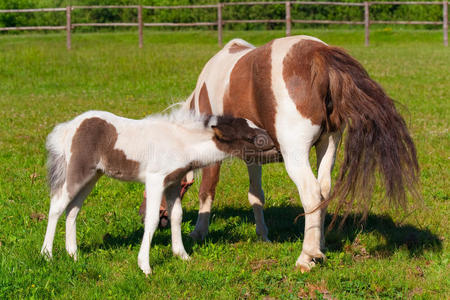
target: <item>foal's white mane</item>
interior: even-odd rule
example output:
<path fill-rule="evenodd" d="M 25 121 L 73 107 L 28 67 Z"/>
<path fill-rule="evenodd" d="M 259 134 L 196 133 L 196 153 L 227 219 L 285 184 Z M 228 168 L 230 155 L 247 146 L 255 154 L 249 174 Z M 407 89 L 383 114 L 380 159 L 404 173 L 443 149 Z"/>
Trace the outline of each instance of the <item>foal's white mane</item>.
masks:
<path fill-rule="evenodd" d="M 180 103 L 176 103 L 169 108 L 174 108 L 165 113 L 167 110 L 163 111 L 162 113 L 150 115 L 145 118 L 145 120 L 153 121 L 158 122 L 167 122 L 181 126 L 190 129 L 203 129 L 208 126 L 205 126 L 205 121 L 207 120 L 207 116 L 202 114 L 196 114 L 194 110 L 189 110 L 182 106 L 181 107 L 175 107 L 182 104 Z M 211 125 L 216 122 L 216 118 L 212 117 L 208 124 Z"/>

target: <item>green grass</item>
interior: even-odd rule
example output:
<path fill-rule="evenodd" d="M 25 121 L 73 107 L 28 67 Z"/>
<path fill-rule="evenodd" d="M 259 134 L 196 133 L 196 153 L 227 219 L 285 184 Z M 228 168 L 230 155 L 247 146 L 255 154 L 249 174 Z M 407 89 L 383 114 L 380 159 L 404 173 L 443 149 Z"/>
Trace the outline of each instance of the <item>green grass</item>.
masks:
<path fill-rule="evenodd" d="M 341 232 L 335 229 L 327 235 L 328 261 L 303 274 L 293 268 L 302 248 L 303 220 L 294 225 L 293 220 L 302 210 L 296 188 L 289 179 L 282 164 L 264 165 L 263 178 L 267 201 L 265 212 L 272 243 L 261 243 L 255 234 L 253 214 L 247 200 L 248 180 L 244 164 L 236 160 L 226 162 L 223 167 L 210 227 L 210 234 L 204 243 L 196 244 L 187 236 L 194 227 L 198 205 L 196 198 L 200 180 L 196 181 L 184 200 L 183 240 L 193 260 L 185 262 L 171 256 L 170 230 L 157 231 L 151 248 L 150 259 L 154 274 L 146 279 L 136 264 L 143 231 L 138 212 L 144 186 L 102 178 L 87 200 L 78 218 L 79 261 L 73 262 L 64 251 L 64 216 L 60 220 L 56 235 L 53 261 L 47 262 L 39 254 L 45 230 L 49 202 L 45 165 L 45 138 L 55 125 L 87 110 L 101 109 L 132 118 L 139 118 L 162 110 L 173 102 L 184 100 L 194 88 L 197 76 L 208 59 L 218 51 L 215 32 L 201 31 L 167 32 L 145 31 L 145 49 L 137 49 L 137 33 L 73 34 L 73 51 L 65 50 L 65 36 L 61 34 L 0 35 L 0 298 L 154 298 L 158 296 L 174 298 L 258 298 L 269 297 L 286 299 L 299 297 L 338 298 L 446 298 L 450 293 L 449 216 L 450 140 L 449 136 L 450 76 L 450 50 L 442 46 L 442 31 L 394 31 L 387 29 L 372 32 L 370 48 L 363 47 L 363 32 L 359 30 L 311 30 L 300 32 L 319 37 L 328 43 L 344 47 L 363 64 L 374 78 L 379 81 L 393 98 L 406 106 L 398 106 L 407 121 L 418 149 L 421 172 L 423 203 L 412 203 L 406 213 L 376 200 L 366 224 L 359 225 L 349 218 Z M 226 32 L 225 40 L 240 37 L 259 45 L 284 34 L 280 31 Z M 380 187 L 374 196 L 378 200 L 383 197 Z"/>

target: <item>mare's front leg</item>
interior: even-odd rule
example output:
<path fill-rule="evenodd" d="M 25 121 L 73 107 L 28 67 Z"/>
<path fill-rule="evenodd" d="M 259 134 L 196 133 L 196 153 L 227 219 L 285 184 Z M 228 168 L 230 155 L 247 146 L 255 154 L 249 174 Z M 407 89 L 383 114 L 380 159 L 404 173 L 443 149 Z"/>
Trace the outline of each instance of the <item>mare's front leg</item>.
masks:
<path fill-rule="evenodd" d="M 219 162 L 212 165 L 203 168 L 202 173 L 202 179 L 200 187 L 199 196 L 199 212 L 195 228 L 190 235 L 194 240 L 200 241 L 204 239 L 208 233 L 209 223 L 210 214 L 212 205 L 215 195 L 215 191 L 217 184 L 219 180 L 220 170 L 221 163 Z"/>
<path fill-rule="evenodd" d="M 151 270 L 149 262 L 149 254 L 151 242 L 154 233 L 159 223 L 159 209 L 161 202 L 164 190 L 164 177 L 160 175 L 154 174 L 148 174 L 146 180 L 145 185 L 147 197 L 146 198 L 146 210 L 144 224 L 144 233 L 142 242 L 140 250 L 138 256 L 138 264 L 142 271 L 147 275 L 151 274 Z"/>
<path fill-rule="evenodd" d="M 256 226 L 256 233 L 265 241 L 270 241 L 268 238 L 268 229 L 265 223 L 263 209 L 265 202 L 264 192 L 262 188 L 261 179 L 262 173 L 262 169 L 261 165 L 251 164 L 247 165 L 249 177 L 250 184 L 249 188 L 248 197 L 250 204 L 253 208 Z"/>
<path fill-rule="evenodd" d="M 328 200 L 331 190 L 331 173 L 335 163 L 336 155 L 337 148 L 341 137 L 341 131 L 326 133 L 322 134 L 318 142 L 315 143 L 317 157 L 318 179 L 320 186 L 322 200 Z M 320 246 L 322 250 L 325 249 L 325 242 L 324 225 L 327 209 L 326 205 L 321 212 L 321 237 Z"/>
<path fill-rule="evenodd" d="M 181 259 L 186 260 L 191 259 L 185 250 L 182 238 L 181 224 L 182 222 L 182 213 L 181 198 L 180 194 L 181 190 L 181 184 L 182 183 L 178 182 L 168 187 L 165 191 L 165 195 L 166 199 L 168 212 L 171 223 L 172 241 L 172 246 L 173 254 L 180 257 Z"/>

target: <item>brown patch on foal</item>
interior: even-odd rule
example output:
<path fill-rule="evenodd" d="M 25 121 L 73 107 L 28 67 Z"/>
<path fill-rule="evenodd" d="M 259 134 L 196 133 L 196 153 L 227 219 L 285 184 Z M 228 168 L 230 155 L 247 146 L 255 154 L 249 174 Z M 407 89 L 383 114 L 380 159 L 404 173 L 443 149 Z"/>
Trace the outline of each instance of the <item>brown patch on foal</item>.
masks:
<path fill-rule="evenodd" d="M 224 114 L 248 119 L 255 123 L 259 127 L 266 129 L 270 136 L 274 141 L 277 147 L 280 147 L 276 138 L 275 124 L 276 104 L 275 97 L 272 89 L 271 74 L 272 67 L 271 62 L 272 41 L 249 52 L 239 59 L 231 72 L 229 84 L 224 96 Z"/>
<path fill-rule="evenodd" d="M 303 117 L 310 119 L 313 124 L 321 126 L 326 118 L 327 106 L 331 106 L 331 102 L 323 101 L 326 99 L 328 90 L 328 80 L 323 76 L 317 76 L 326 72 L 326 65 L 322 57 L 318 53 L 319 50 L 325 50 L 328 46 L 316 41 L 307 40 L 303 40 L 292 46 L 290 50 L 285 57 L 283 61 L 283 78 L 290 96 L 294 101 L 297 109 Z M 333 107 L 328 107 L 329 111 Z"/>
<path fill-rule="evenodd" d="M 164 180 L 164 186 L 166 186 L 176 182 L 181 182 L 181 181 L 186 174 L 190 171 L 203 167 L 198 161 L 193 161 L 186 166 L 181 168 L 179 168 L 167 175 Z"/>
<path fill-rule="evenodd" d="M 231 54 L 240 52 L 246 50 L 250 49 L 250 47 L 249 46 L 236 43 L 233 43 L 229 48 L 228 50 Z"/>
<path fill-rule="evenodd" d="M 199 109 L 200 113 L 208 115 L 212 115 L 212 111 L 209 97 L 206 85 L 204 82 L 200 91 L 199 98 Z"/>
<path fill-rule="evenodd" d="M 67 189 L 71 197 L 75 197 L 79 190 L 99 172 L 98 167 L 99 162 L 103 164 L 105 174 L 111 177 L 126 181 L 134 180 L 138 176 L 139 170 L 139 162 L 128 159 L 123 151 L 118 149 L 114 149 L 118 136 L 116 129 L 113 125 L 102 119 L 97 117 L 93 117 L 85 120 L 81 123 L 72 139 L 71 156 L 68 167 L 67 182 Z"/>

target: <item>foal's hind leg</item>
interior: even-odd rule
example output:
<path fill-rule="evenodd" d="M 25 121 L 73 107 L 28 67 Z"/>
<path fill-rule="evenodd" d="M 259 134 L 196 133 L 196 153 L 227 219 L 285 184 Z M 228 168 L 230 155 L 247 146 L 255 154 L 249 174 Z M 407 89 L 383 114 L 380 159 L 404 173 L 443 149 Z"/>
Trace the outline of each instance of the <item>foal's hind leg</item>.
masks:
<path fill-rule="evenodd" d="M 165 191 L 165 195 L 167 203 L 167 207 L 171 223 L 172 241 L 172 248 L 173 254 L 179 257 L 184 260 L 188 260 L 190 258 L 185 250 L 182 238 L 181 226 L 182 220 L 182 210 L 180 193 L 181 189 L 181 185 L 178 183 L 168 187 Z"/>
<path fill-rule="evenodd" d="M 61 189 L 55 192 L 52 192 L 52 196 L 50 202 L 50 209 L 49 211 L 47 228 L 43 244 L 41 251 L 41 254 L 45 255 L 49 258 L 52 258 L 52 250 L 55 233 L 58 220 L 68 205 L 70 203 L 71 199 L 68 192 L 66 188 L 67 184 L 65 183 Z"/>
<path fill-rule="evenodd" d="M 265 241 L 270 241 L 268 238 L 268 229 L 265 223 L 263 209 L 265 202 L 264 192 L 262 188 L 261 181 L 262 169 L 261 165 L 257 165 L 251 164 L 252 165 L 247 165 L 249 176 L 250 185 L 248 195 L 248 199 L 253 208 L 256 226 L 256 233 Z"/>
<path fill-rule="evenodd" d="M 317 157 L 318 177 L 321 192 L 322 200 L 326 200 L 329 198 L 331 189 L 331 173 L 335 162 L 337 147 L 339 143 L 341 136 L 341 131 L 335 132 L 322 134 L 318 142 L 315 143 Z M 320 245 L 321 249 L 325 249 L 325 244 L 324 225 L 327 209 L 327 207 L 324 207 L 321 212 L 321 238 Z"/>
<path fill-rule="evenodd" d="M 66 209 L 66 250 L 70 256 L 72 256 L 76 261 L 77 257 L 76 250 L 77 252 L 76 231 L 76 219 L 85 199 L 90 193 L 95 185 L 97 181 L 100 177 L 100 175 L 96 175 L 81 189 L 73 200 L 69 204 Z"/>
<path fill-rule="evenodd" d="M 219 161 L 218 163 L 211 165 L 202 169 L 202 179 L 200 187 L 199 196 L 199 212 L 195 228 L 190 235 L 193 239 L 199 241 L 203 240 L 206 236 L 208 232 L 210 214 L 213 201 L 215 196 L 215 192 L 216 186 L 219 180 L 220 168 L 221 164 Z"/>

